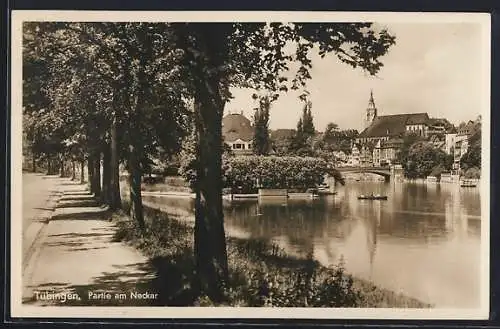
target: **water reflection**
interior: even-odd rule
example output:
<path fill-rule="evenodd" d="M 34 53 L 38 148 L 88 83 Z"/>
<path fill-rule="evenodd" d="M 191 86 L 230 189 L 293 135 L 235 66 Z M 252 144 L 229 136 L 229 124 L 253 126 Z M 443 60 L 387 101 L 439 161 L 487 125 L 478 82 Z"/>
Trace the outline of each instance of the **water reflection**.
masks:
<path fill-rule="evenodd" d="M 415 297 L 440 307 L 477 307 L 479 300 L 479 267 L 481 222 L 480 217 L 480 195 L 478 189 L 461 188 L 456 185 L 437 185 L 352 182 L 338 189 L 337 195 L 311 200 L 273 199 L 254 201 L 240 201 L 225 204 L 225 226 L 228 234 L 268 240 L 278 244 L 289 253 L 301 257 L 311 254 L 324 265 L 335 264 L 343 259 L 348 270 L 355 275 L 372 281 L 380 286 Z M 182 208 L 188 211 L 193 211 L 192 199 L 156 198 L 154 202 L 165 207 Z M 357 200 L 357 195 L 371 193 L 388 195 L 388 201 Z"/>

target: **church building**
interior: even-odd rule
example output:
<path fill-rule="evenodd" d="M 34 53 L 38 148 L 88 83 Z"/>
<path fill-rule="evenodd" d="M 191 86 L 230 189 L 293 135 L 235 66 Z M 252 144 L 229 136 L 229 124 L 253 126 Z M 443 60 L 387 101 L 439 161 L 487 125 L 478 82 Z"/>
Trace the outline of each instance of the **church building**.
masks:
<path fill-rule="evenodd" d="M 379 116 L 372 92 L 371 92 L 364 120 L 364 129 L 359 135 L 355 142 L 361 145 L 371 145 L 373 160 L 372 165 L 377 167 L 392 164 L 396 158 L 398 153 L 402 146 L 404 134 L 415 134 L 427 138 L 430 132 L 431 125 L 429 124 L 432 122 L 427 113 L 415 113 L 388 115 Z"/>
<path fill-rule="evenodd" d="M 429 117 L 427 113 L 422 113 L 400 114 L 379 116 L 378 113 L 373 96 L 373 92 L 371 92 L 368 107 L 366 110 L 365 125 L 363 130 L 358 137 L 357 142 L 362 143 L 370 142 L 387 141 L 393 138 L 400 138 L 407 134 L 411 133 L 419 135 L 423 137 L 427 137 Z"/>

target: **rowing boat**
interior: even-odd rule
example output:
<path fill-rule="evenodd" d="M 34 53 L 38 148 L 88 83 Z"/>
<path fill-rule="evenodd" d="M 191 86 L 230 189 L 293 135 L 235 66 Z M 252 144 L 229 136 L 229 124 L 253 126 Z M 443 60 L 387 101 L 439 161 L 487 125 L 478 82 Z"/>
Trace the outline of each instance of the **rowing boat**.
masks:
<path fill-rule="evenodd" d="M 388 197 L 387 196 L 375 195 L 361 195 L 357 197 L 359 198 L 357 199 L 362 200 L 387 200 Z"/>

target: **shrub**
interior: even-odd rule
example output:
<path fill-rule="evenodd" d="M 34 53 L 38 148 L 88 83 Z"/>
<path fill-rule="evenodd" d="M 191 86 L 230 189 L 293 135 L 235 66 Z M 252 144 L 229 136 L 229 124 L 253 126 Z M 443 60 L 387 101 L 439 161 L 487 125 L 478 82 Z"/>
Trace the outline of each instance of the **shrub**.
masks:
<path fill-rule="evenodd" d="M 345 273 L 343 264 L 327 268 L 322 266 L 311 258 L 305 259 L 296 259 L 288 257 L 282 250 L 276 250 L 276 246 L 265 243 L 247 243 L 237 249 L 237 257 L 230 257 L 232 284 L 233 289 L 231 298 L 234 302 L 239 300 L 245 305 L 253 307 L 263 306 L 268 307 L 355 307 L 361 304 L 362 300 L 360 293 L 353 285 L 353 280 L 351 276 Z"/>
<path fill-rule="evenodd" d="M 446 170 L 442 164 L 438 164 L 440 165 L 435 166 L 432 170 L 430 174 L 430 176 L 434 176 L 438 178 L 438 179 L 440 178 L 442 173 L 445 172 L 446 172 Z"/>
<path fill-rule="evenodd" d="M 479 168 L 475 167 L 471 167 L 465 171 L 464 176 L 467 179 L 479 179 L 481 175 L 481 171 Z"/>
<path fill-rule="evenodd" d="M 224 182 L 226 187 L 237 188 L 245 192 L 251 192 L 260 187 L 265 188 L 283 188 L 306 189 L 310 187 L 314 187 L 322 183 L 326 174 L 338 175 L 333 168 L 331 168 L 325 160 L 319 158 L 307 157 L 298 157 L 290 156 L 286 157 L 270 156 L 247 156 L 241 157 L 226 158 L 223 167 Z"/>
<path fill-rule="evenodd" d="M 451 166 L 450 157 L 443 151 L 434 147 L 431 143 L 423 141 L 419 141 L 413 144 L 412 144 L 402 162 L 403 164 L 404 172 L 406 177 L 411 179 L 418 178 L 424 178 L 430 175 L 433 171 L 438 166 L 443 166 L 444 170 Z"/>
<path fill-rule="evenodd" d="M 188 187 L 189 185 L 189 183 L 185 181 L 182 177 L 178 176 L 171 176 L 165 178 L 164 183 L 171 186 L 180 187 Z"/>
<path fill-rule="evenodd" d="M 169 165 L 165 167 L 162 173 L 162 174 L 166 176 L 175 176 L 179 175 L 179 165 L 175 164 L 173 165 Z"/>

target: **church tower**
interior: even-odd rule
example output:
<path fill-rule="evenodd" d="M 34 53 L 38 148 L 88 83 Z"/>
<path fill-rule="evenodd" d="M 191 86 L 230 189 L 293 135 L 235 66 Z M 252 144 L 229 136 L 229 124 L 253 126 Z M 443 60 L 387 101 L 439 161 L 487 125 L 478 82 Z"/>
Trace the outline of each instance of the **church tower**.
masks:
<path fill-rule="evenodd" d="M 370 97 L 367 109 L 366 110 L 365 122 L 364 128 L 366 128 L 371 125 L 371 124 L 375 119 L 377 116 L 377 109 L 374 101 L 373 94 L 373 90 L 371 90 L 370 95 Z"/>

